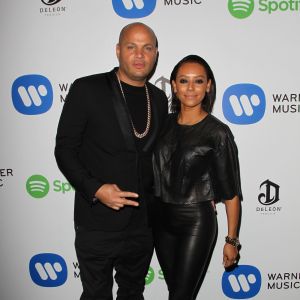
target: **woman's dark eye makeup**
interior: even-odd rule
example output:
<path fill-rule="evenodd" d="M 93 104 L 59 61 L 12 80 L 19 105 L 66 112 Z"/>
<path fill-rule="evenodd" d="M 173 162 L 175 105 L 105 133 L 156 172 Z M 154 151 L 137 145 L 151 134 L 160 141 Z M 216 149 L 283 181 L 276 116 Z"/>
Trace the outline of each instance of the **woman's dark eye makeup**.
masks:
<path fill-rule="evenodd" d="M 202 84 L 204 81 L 204 80 L 200 78 L 201 79 L 196 79 L 195 78 L 194 83 L 198 84 Z M 181 78 L 179 81 L 179 83 L 183 84 L 188 83 L 188 80 L 184 78 Z"/>
<path fill-rule="evenodd" d="M 182 78 L 178 81 L 181 83 L 187 83 L 188 81 L 186 79 Z"/>

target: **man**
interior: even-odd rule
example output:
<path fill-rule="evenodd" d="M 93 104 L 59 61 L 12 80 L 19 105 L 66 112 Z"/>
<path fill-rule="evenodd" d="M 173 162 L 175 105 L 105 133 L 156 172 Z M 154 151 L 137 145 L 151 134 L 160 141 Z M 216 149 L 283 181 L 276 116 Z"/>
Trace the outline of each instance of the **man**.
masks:
<path fill-rule="evenodd" d="M 59 168 L 75 189 L 75 202 L 74 217 L 76 237 L 75 248 L 80 267 L 80 272 L 83 290 L 80 300 L 112 300 L 113 268 L 116 272 L 115 279 L 118 285 L 117 300 L 138 300 L 143 299 L 145 279 L 153 252 L 153 242 L 149 219 L 152 193 L 152 166 L 151 159 L 153 147 L 167 113 L 167 98 L 162 91 L 147 81 L 156 63 L 158 51 L 156 37 L 152 29 L 142 23 L 132 23 L 122 28 L 116 50 L 120 66 L 107 73 L 93 75 L 75 80 L 68 94 L 59 122 L 56 141 L 55 155 Z"/>

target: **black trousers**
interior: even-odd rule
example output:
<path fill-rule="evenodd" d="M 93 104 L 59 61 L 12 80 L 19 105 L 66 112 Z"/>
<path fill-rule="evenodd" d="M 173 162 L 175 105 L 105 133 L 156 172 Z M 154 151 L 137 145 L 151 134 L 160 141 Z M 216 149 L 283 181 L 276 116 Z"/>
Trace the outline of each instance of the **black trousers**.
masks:
<path fill-rule="evenodd" d="M 115 280 L 118 284 L 117 297 L 118 300 L 140 300 L 144 299 L 143 294 L 145 283 L 145 279 L 153 253 L 153 244 L 152 229 L 145 227 L 140 228 L 136 230 L 117 232 L 87 231 L 77 226 L 76 232 L 75 247 L 80 269 L 80 274 L 83 290 L 80 300 L 112 300 L 113 274 L 115 268 Z"/>
<path fill-rule="evenodd" d="M 210 202 L 204 202 L 199 204 L 185 205 L 175 205 L 162 203 L 158 204 L 158 221 L 155 227 L 154 236 L 155 250 L 167 284 L 169 292 L 169 300 L 192 300 L 196 298 L 201 284 L 204 278 L 212 252 L 214 248 L 217 235 L 217 221 L 215 211 Z"/>

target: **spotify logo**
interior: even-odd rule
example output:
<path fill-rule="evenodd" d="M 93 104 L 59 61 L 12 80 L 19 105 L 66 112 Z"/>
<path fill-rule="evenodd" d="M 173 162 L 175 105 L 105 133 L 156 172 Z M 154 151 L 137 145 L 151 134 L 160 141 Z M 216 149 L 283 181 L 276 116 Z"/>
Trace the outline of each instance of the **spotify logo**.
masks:
<path fill-rule="evenodd" d="M 69 182 L 56 179 L 52 181 L 49 182 L 44 176 L 35 174 L 37 175 L 33 175 L 27 179 L 26 185 L 26 189 L 29 195 L 33 197 L 34 198 L 42 198 L 46 196 L 49 192 L 51 190 L 54 192 L 65 194 L 70 192 L 74 192 L 74 189 Z"/>
<path fill-rule="evenodd" d="M 229 0 L 228 3 L 228 7 L 230 14 L 234 17 L 239 19 L 243 19 L 249 17 L 252 13 L 254 9 L 254 0 Z"/>
<path fill-rule="evenodd" d="M 46 196 L 48 194 L 49 190 L 49 183 L 47 179 L 44 176 L 40 175 L 31 175 L 33 176 L 29 177 L 26 183 L 26 189 L 29 195 L 30 195 L 35 198 L 42 198 Z"/>
<path fill-rule="evenodd" d="M 295 13 L 299 13 L 300 9 L 300 2 L 297 0 L 279 0 L 275 1 L 271 0 L 259 0 L 257 10 L 261 12 L 267 12 L 269 16 L 274 13 L 289 13 L 293 14 Z M 254 7 L 254 0 L 228 0 L 228 10 L 232 16 L 238 19 L 243 19 L 249 17 L 253 13 Z"/>
<path fill-rule="evenodd" d="M 149 267 L 148 272 L 145 279 L 145 284 L 147 285 L 153 282 L 155 276 L 154 271 L 152 267 Z"/>
<path fill-rule="evenodd" d="M 148 272 L 145 278 L 145 284 L 148 285 L 152 283 L 155 279 L 155 278 L 159 280 L 164 280 L 164 278 L 163 271 L 160 269 L 155 271 L 151 266 L 150 266 L 148 270 Z"/>

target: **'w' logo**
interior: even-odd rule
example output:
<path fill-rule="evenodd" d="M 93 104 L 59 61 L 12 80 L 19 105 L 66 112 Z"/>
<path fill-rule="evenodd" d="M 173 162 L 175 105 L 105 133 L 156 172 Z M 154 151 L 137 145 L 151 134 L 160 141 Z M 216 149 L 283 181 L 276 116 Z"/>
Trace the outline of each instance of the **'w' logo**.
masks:
<path fill-rule="evenodd" d="M 156 4 L 156 0 L 112 0 L 113 7 L 115 11 L 120 17 L 127 18 L 141 18 L 145 17 L 149 15 L 154 11 Z"/>

